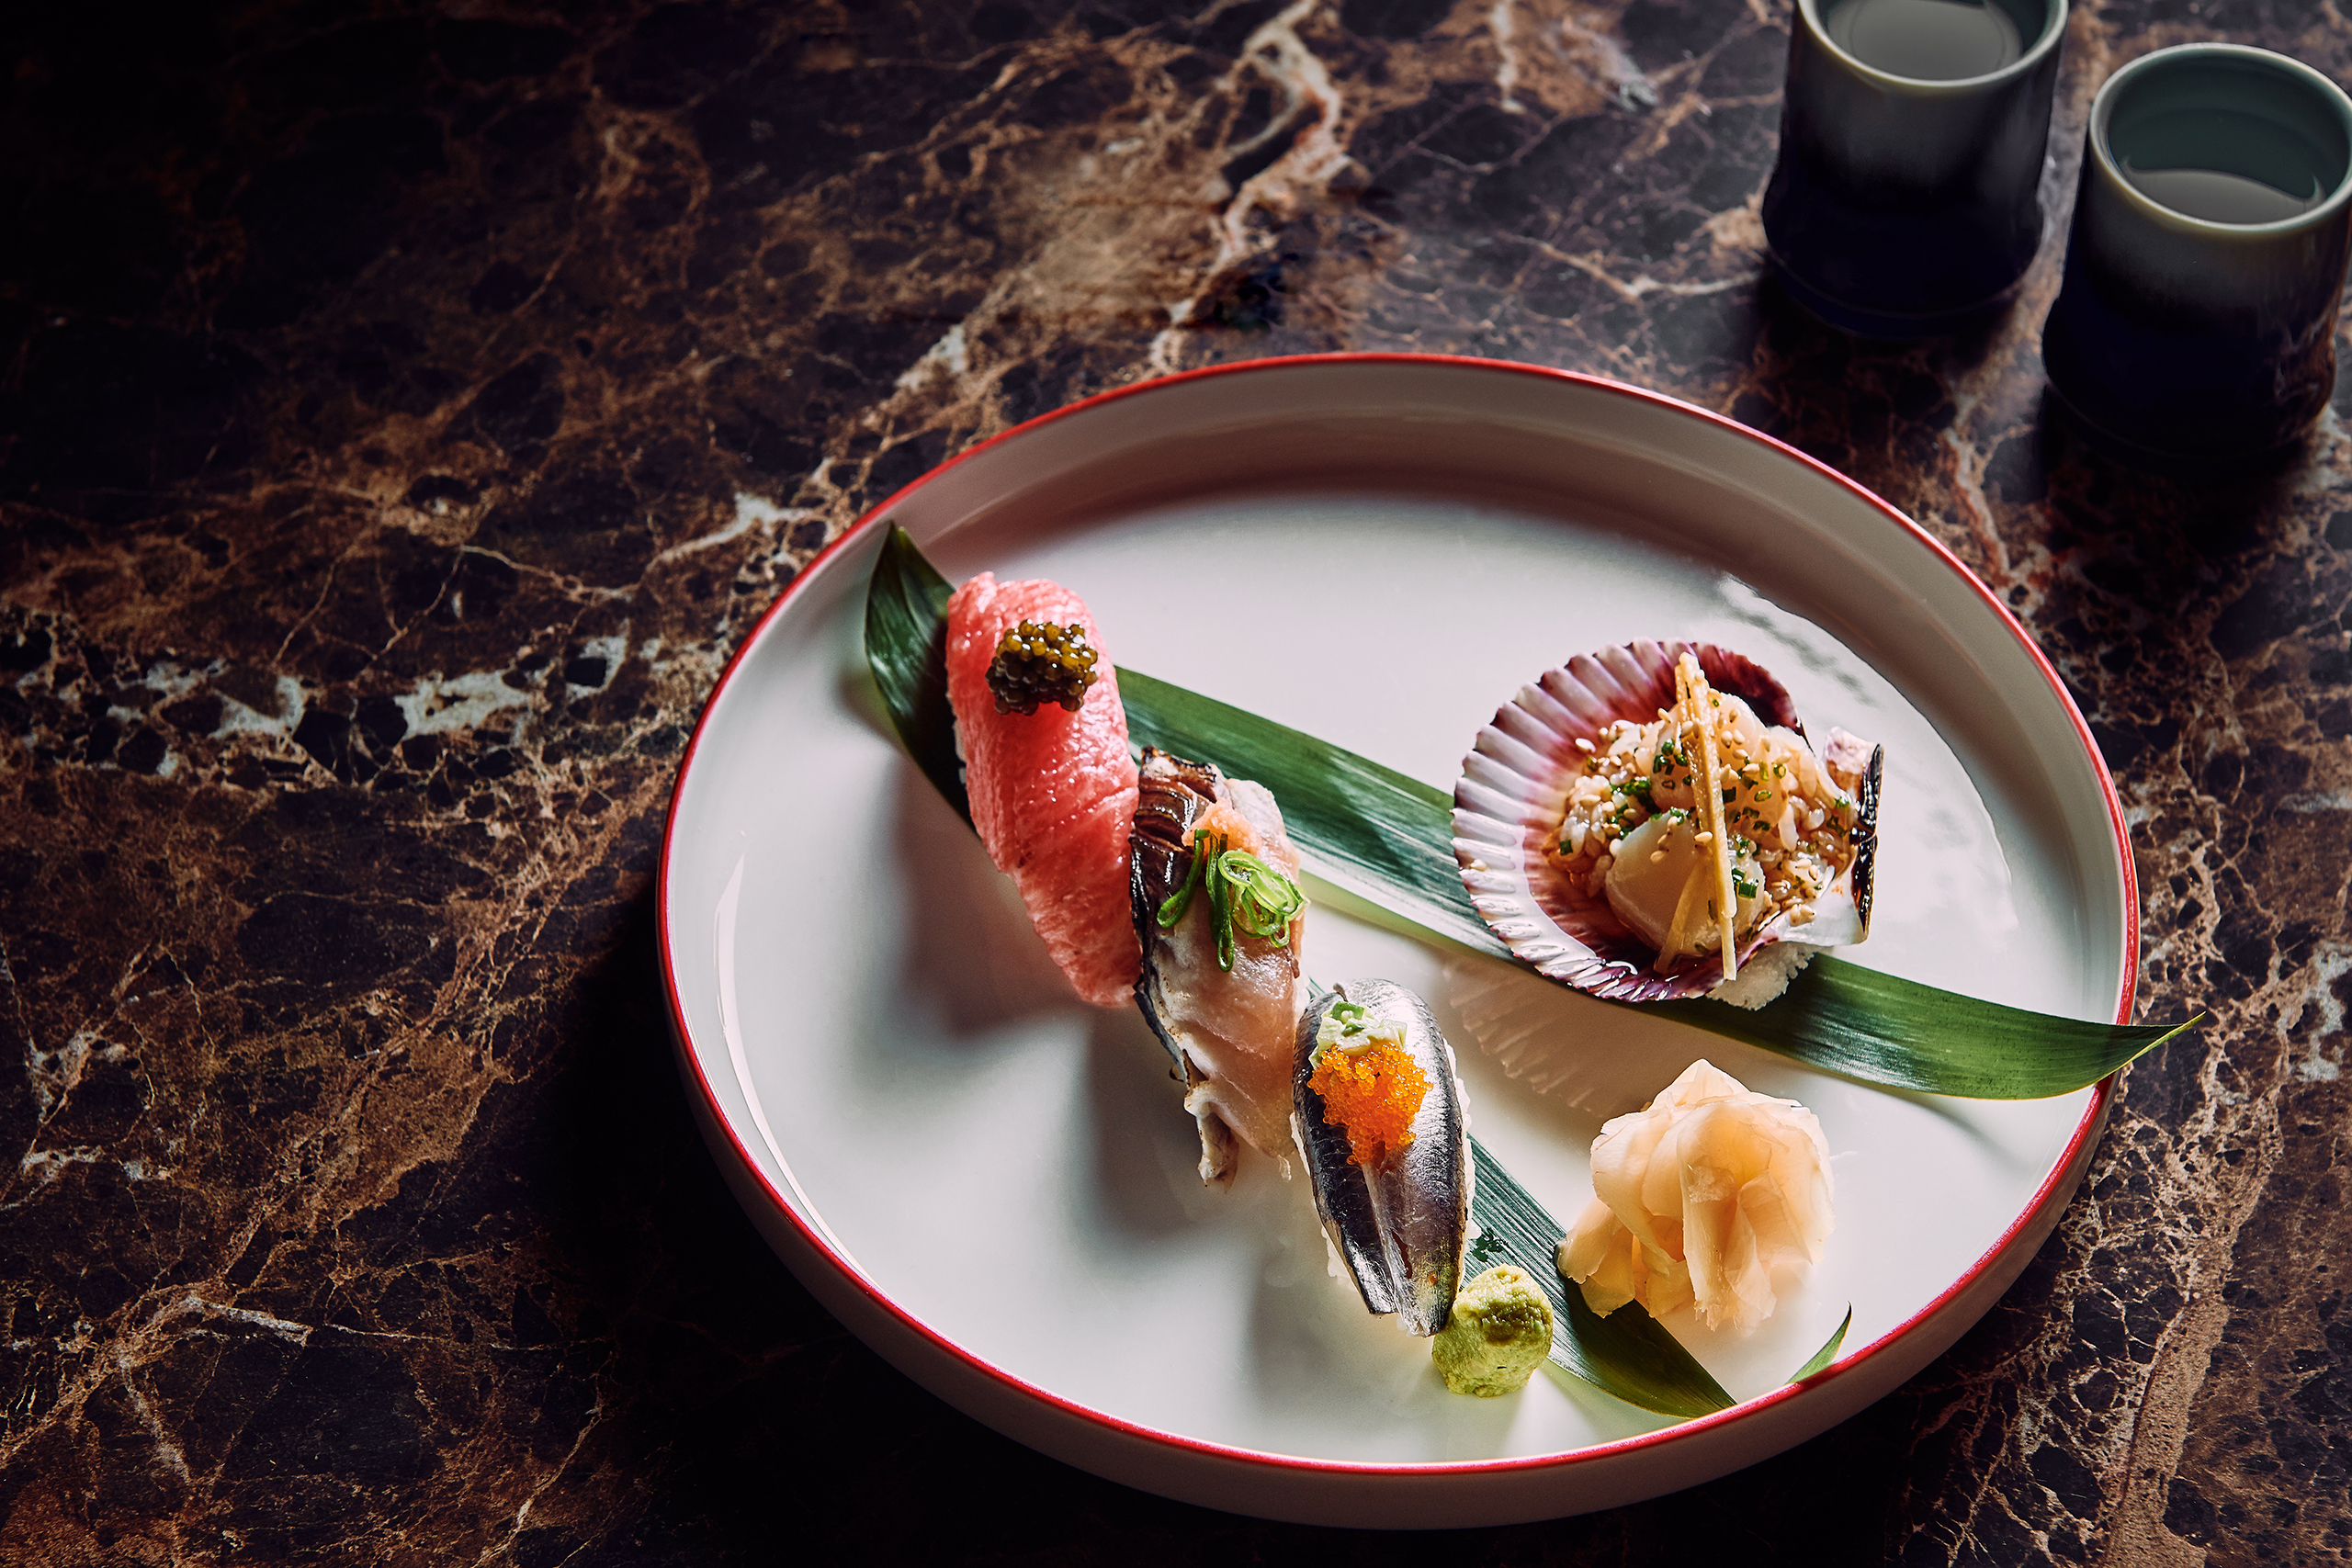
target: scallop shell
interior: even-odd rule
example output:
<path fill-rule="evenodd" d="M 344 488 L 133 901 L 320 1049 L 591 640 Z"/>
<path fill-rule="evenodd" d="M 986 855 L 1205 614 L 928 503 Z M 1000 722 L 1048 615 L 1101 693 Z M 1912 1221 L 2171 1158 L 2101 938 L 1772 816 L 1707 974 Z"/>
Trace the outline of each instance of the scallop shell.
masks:
<path fill-rule="evenodd" d="M 1712 953 L 1663 975 L 1650 972 L 1657 952 L 1621 923 L 1604 899 L 1587 898 L 1557 872 L 1545 852 L 1558 829 L 1570 787 L 1582 768 L 1577 739 L 1597 740 L 1602 727 L 1620 719 L 1646 723 L 1676 702 L 1674 670 L 1684 651 L 1694 655 L 1712 687 L 1744 698 L 1763 722 L 1804 734 L 1785 687 L 1741 654 L 1709 644 L 1645 640 L 1578 656 L 1522 689 L 1480 733 L 1454 792 L 1453 846 L 1471 900 L 1486 922 L 1516 956 L 1547 976 L 1604 998 L 1638 1002 L 1702 996 L 1723 984 L 1723 960 Z M 1759 948 L 1783 942 L 1820 948 L 1860 941 L 1868 930 L 1881 750 L 1834 730 L 1826 748 L 1862 776 L 1857 793 L 1856 858 L 1849 882 L 1815 904 L 1815 919 L 1803 928 L 1777 919 L 1749 935 L 1739 949 L 1743 966 Z"/>

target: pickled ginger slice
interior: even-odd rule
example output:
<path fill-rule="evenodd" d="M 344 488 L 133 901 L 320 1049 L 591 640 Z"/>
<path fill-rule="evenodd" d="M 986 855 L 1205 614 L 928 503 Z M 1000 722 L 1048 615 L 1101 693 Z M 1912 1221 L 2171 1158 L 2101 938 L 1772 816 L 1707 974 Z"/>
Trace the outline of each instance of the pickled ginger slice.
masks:
<path fill-rule="evenodd" d="M 1694 1063 L 1645 1110 L 1607 1121 L 1592 1150 L 1594 1200 L 1578 1216 L 1557 1248 L 1559 1269 L 1582 1290 L 1588 1305 L 1603 1315 L 1634 1300 L 1658 1316 L 1690 1302 L 1708 1326 L 1751 1330 L 1776 1307 L 1774 1271 L 1818 1261 L 1832 1227 L 1833 1179 L 1818 1119 L 1799 1102 L 1757 1094 L 1703 1059 Z"/>

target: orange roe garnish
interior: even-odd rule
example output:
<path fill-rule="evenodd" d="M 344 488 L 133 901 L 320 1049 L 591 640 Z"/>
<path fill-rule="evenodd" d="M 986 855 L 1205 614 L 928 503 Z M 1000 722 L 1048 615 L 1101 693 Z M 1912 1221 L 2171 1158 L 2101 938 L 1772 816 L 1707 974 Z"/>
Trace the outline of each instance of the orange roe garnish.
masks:
<path fill-rule="evenodd" d="M 1309 1078 L 1309 1085 L 1324 1100 L 1324 1122 L 1343 1127 L 1351 1142 L 1351 1163 L 1369 1168 L 1414 1141 L 1410 1126 L 1431 1083 L 1424 1072 L 1397 1046 L 1384 1040 L 1353 1055 L 1337 1049 L 1324 1050 Z"/>

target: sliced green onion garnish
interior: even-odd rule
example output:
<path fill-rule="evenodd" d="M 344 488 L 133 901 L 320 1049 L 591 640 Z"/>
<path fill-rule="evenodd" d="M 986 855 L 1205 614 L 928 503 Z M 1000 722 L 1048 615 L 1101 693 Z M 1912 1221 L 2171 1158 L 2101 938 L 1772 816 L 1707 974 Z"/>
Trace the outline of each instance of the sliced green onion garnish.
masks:
<path fill-rule="evenodd" d="M 1287 946 L 1290 922 L 1306 907 L 1307 900 L 1296 884 L 1262 859 L 1247 852 L 1232 851 L 1217 855 L 1214 873 L 1227 884 L 1227 900 L 1235 919 L 1246 932 L 1282 946 Z"/>
<path fill-rule="evenodd" d="M 1196 888 L 1206 884 L 1220 968 L 1230 973 L 1234 961 L 1234 931 L 1237 921 L 1243 931 L 1280 946 L 1287 946 L 1290 923 L 1308 904 L 1297 884 L 1257 855 L 1226 849 L 1227 840 L 1203 828 L 1194 833 L 1193 863 L 1183 885 L 1159 907 L 1155 919 L 1160 930 L 1172 929 L 1184 916 Z"/>
<path fill-rule="evenodd" d="M 1172 929 L 1182 919 L 1188 908 L 1194 891 L 1204 880 L 1210 861 L 1223 847 L 1223 840 L 1214 840 L 1216 848 L 1210 848 L 1214 837 L 1206 829 L 1195 832 L 1193 858 L 1185 881 L 1179 889 L 1161 904 L 1156 914 L 1156 922 L 1161 930 Z"/>
<path fill-rule="evenodd" d="M 1220 872 L 1218 863 L 1224 858 L 1221 852 L 1208 858 L 1210 863 L 1206 881 L 1215 923 L 1216 957 L 1220 970 L 1230 973 L 1234 963 L 1233 922 L 1230 882 Z"/>

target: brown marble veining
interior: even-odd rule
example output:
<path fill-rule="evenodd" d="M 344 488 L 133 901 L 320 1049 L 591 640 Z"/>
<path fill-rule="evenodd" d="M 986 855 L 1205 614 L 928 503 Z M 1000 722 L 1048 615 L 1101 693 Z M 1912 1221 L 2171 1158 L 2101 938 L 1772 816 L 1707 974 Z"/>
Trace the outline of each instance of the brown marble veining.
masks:
<path fill-rule="evenodd" d="M 2008 316 L 1972 337 L 1905 349 L 1859 344 L 1814 324 L 1763 278 L 1757 203 L 1772 159 L 1787 16 L 1780 0 L 1257 0 L 588 6 L 260 0 L 240 7 L 19 7 L 0 19 L 0 1559 L 28 1563 L 971 1562 L 1396 1561 L 1432 1543 L 1248 1522 L 1127 1492 L 1026 1452 L 944 1408 L 850 1339 L 763 1249 L 720 1185 L 690 1124 L 663 1041 L 649 889 L 668 783 L 697 705 L 749 623 L 815 549 L 889 491 L 975 440 L 1092 390 L 1216 360 L 1351 346 L 1497 355 L 1609 374 L 1713 406 L 1823 457 L 1908 510 L 1988 581 L 2051 651 L 2119 777 L 2143 886 L 2143 1008 L 2212 1010 L 2202 1034 L 2136 1066 L 2063 1231 L 1984 1324 L 1900 1393 L 1794 1453 L 1677 1498 L 1568 1522 L 1473 1533 L 1445 1549 L 1506 1563 L 1860 1562 L 2319 1563 L 2352 1560 L 2352 1100 L 2344 1023 L 2352 995 L 2352 448 L 2334 412 L 2287 472 L 2193 487 L 2135 475 L 2078 447 L 2045 416 L 2038 351 L 2090 94 L 2112 65 L 2158 43 L 2227 37 L 2352 73 L 2352 28 L 2331 3 L 2089 0 L 2072 16 L 2046 193 L 2059 222 Z"/>

